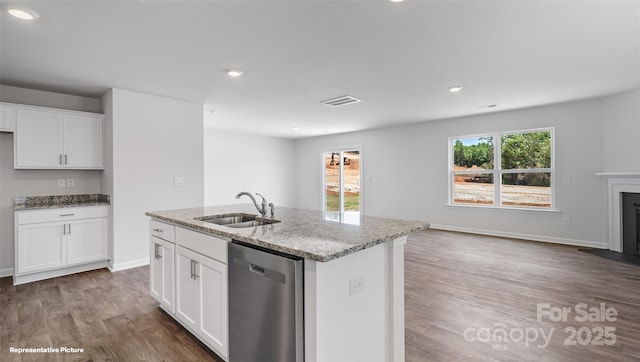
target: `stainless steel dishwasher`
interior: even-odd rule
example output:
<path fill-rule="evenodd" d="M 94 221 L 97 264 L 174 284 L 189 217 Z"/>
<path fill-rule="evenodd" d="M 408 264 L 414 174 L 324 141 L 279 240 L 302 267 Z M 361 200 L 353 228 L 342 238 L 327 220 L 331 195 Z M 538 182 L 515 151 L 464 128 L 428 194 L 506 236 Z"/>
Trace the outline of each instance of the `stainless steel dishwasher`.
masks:
<path fill-rule="evenodd" d="M 229 325 L 229 362 L 261 362 L 304 361 L 303 291 L 303 259 L 297 257 L 263 249 L 233 240 L 228 247 Z"/>

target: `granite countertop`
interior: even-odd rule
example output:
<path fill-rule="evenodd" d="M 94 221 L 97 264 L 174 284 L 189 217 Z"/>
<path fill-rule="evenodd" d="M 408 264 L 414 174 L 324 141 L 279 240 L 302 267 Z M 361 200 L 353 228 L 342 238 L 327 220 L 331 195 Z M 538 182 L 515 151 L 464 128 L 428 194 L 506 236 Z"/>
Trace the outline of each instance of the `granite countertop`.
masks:
<path fill-rule="evenodd" d="M 259 214 L 252 204 L 246 205 L 233 205 L 146 212 L 151 218 L 223 237 L 245 242 L 250 244 L 317 261 L 325 262 L 383 243 L 414 232 L 427 229 L 430 224 L 420 221 L 411 221 L 365 216 L 360 217 L 360 225 L 353 225 L 324 220 L 321 211 L 281 207 L 276 209 L 275 219 L 282 222 L 266 225 L 235 229 L 195 219 L 204 216 L 236 213 Z"/>
<path fill-rule="evenodd" d="M 82 194 L 78 195 L 65 195 L 43 196 L 37 196 L 15 197 L 13 200 L 13 205 L 14 211 L 19 211 L 39 209 L 48 209 L 74 207 L 109 205 L 110 203 L 110 196 L 101 194 Z"/>

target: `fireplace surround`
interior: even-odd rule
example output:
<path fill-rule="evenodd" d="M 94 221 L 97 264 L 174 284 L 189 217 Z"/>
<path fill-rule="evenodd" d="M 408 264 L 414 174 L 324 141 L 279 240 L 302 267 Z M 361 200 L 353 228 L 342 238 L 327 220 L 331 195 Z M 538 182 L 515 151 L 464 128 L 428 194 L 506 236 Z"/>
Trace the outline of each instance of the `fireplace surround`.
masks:
<path fill-rule="evenodd" d="M 608 222 L 609 250 L 623 252 L 623 226 L 622 220 L 623 208 L 622 195 L 625 193 L 640 193 L 640 172 L 619 172 L 615 173 L 598 173 L 595 175 L 606 177 L 607 181 L 608 215 Z"/>

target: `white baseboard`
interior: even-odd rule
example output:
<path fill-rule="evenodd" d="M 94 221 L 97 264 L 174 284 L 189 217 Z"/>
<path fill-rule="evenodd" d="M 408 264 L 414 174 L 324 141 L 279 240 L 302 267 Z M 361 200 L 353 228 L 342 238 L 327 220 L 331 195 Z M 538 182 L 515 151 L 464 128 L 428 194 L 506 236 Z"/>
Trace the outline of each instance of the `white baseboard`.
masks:
<path fill-rule="evenodd" d="M 150 261 L 148 257 L 146 258 L 138 259 L 136 260 L 128 261 L 121 263 L 110 264 L 109 267 L 110 271 L 113 272 L 129 269 L 147 265 L 151 262 Z"/>
<path fill-rule="evenodd" d="M 519 239 L 543 242 L 560 244 L 605 249 L 609 249 L 609 245 L 607 242 L 589 241 L 565 238 L 518 233 L 507 232 L 472 228 L 453 226 L 431 224 L 430 228 L 434 229 L 484 235 Z"/>
<path fill-rule="evenodd" d="M 7 268 L 5 269 L 0 269 L 0 278 L 4 277 L 13 276 L 14 272 L 14 268 Z"/>

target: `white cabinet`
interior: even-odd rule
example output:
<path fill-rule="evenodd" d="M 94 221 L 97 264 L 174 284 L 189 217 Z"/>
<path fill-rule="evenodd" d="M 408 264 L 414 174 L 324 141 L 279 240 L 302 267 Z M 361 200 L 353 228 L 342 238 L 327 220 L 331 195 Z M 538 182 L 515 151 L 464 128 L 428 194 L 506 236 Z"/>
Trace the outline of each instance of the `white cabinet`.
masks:
<path fill-rule="evenodd" d="M 72 221 L 69 222 L 66 228 L 67 238 L 67 264 L 71 265 L 91 262 L 100 260 L 104 260 L 108 258 L 108 218 L 104 217 L 102 218 L 96 218 Z"/>
<path fill-rule="evenodd" d="M 67 246 L 65 233 L 67 224 L 60 222 L 55 222 L 51 223 L 39 223 L 22 225 L 18 227 L 18 234 L 17 253 L 18 257 L 17 270 L 17 274 L 21 274 L 61 267 L 66 265 Z"/>
<path fill-rule="evenodd" d="M 51 209 L 15 211 L 15 262 L 14 285 L 97 268 L 106 267 L 109 258 L 108 245 L 108 206 L 94 206 L 90 207 L 82 207 Z"/>
<path fill-rule="evenodd" d="M 56 169 L 61 168 L 84 169 L 103 169 L 103 115 L 38 107 L 19 106 L 16 111 L 14 150 L 14 169 Z"/>
<path fill-rule="evenodd" d="M 229 240 L 179 227 L 162 223 L 156 220 L 150 220 L 151 246 L 150 252 L 151 264 L 151 294 L 161 302 L 161 307 L 167 311 L 168 298 L 164 297 L 175 286 L 175 303 L 170 310 L 173 317 L 201 340 L 205 344 L 224 359 L 228 357 L 228 299 L 227 276 L 227 244 Z M 173 262 L 169 262 L 167 255 L 174 255 Z"/>
<path fill-rule="evenodd" d="M 150 226 L 151 230 L 150 245 L 150 294 L 161 303 L 162 308 L 169 313 L 175 312 L 175 245 L 173 241 L 174 226 L 169 225 L 152 220 Z"/>
<path fill-rule="evenodd" d="M 9 104 L 0 103 L 0 132 L 14 132 L 16 124 L 16 108 Z"/>
<path fill-rule="evenodd" d="M 227 266 L 215 260 L 194 252 L 178 245 L 176 254 L 177 266 L 177 298 L 176 317 L 187 327 L 196 332 L 199 338 L 223 356 L 227 357 L 228 323 L 227 298 Z"/>

